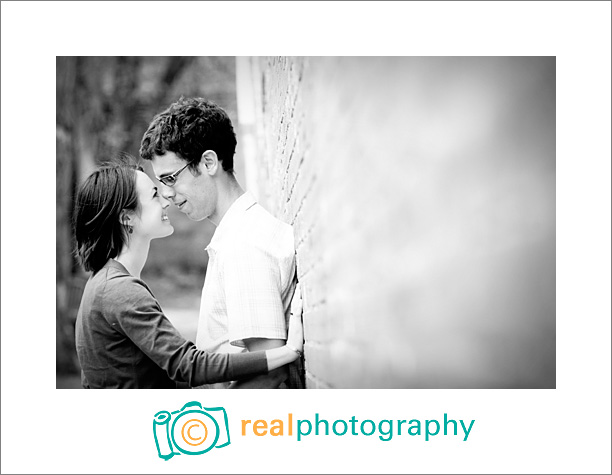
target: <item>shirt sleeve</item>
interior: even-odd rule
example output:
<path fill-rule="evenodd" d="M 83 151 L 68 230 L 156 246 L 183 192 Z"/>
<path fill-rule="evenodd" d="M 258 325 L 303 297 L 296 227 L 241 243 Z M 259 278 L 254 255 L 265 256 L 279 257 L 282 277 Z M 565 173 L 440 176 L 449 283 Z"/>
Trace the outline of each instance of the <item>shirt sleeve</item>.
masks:
<path fill-rule="evenodd" d="M 274 257 L 255 247 L 242 246 L 225 253 L 222 270 L 228 320 L 228 339 L 231 344 L 237 346 L 245 346 L 243 340 L 249 338 L 286 339 L 287 333 L 282 297 L 281 280 L 279 265 Z"/>
<path fill-rule="evenodd" d="M 267 360 L 264 352 L 256 352 L 243 355 L 210 353 L 197 349 L 193 343 L 185 339 L 164 315 L 157 301 L 143 283 L 137 279 L 124 279 L 129 281 L 114 287 L 118 298 L 113 299 L 115 311 L 110 313 L 117 320 L 109 323 L 131 340 L 141 351 L 166 372 L 172 380 L 187 383 L 191 386 L 198 386 L 204 384 L 237 379 L 267 373 Z M 254 357 L 244 358 L 250 355 Z"/>

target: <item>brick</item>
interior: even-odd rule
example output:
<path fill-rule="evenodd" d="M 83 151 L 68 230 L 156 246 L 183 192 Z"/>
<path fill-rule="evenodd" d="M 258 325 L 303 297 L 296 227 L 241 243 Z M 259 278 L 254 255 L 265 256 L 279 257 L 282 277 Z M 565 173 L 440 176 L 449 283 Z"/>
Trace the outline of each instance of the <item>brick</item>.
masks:
<path fill-rule="evenodd" d="M 555 347 L 555 241 L 554 58 L 320 58 L 264 57 L 252 59 L 260 76 L 253 78 L 262 97 L 255 130 L 258 152 L 246 166 L 253 170 L 264 205 L 275 215 L 294 226 L 299 278 L 303 286 L 304 306 L 306 383 L 308 388 L 437 387 L 554 387 Z"/>

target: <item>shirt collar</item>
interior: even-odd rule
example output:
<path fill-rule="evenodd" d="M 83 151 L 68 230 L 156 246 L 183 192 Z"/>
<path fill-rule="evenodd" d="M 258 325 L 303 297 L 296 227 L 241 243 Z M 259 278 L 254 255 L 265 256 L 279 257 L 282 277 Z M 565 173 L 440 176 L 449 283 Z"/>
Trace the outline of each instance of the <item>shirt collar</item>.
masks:
<path fill-rule="evenodd" d="M 124 272 L 125 274 L 129 274 L 129 273 L 123 264 L 122 264 L 113 258 L 110 258 L 107 262 L 104 267 L 111 268 Z"/>
<path fill-rule="evenodd" d="M 243 214 L 250 208 L 257 203 L 253 196 L 247 191 L 233 202 L 224 215 L 216 229 L 210 242 L 205 250 L 214 249 L 225 239 L 231 235 L 240 221 Z"/>

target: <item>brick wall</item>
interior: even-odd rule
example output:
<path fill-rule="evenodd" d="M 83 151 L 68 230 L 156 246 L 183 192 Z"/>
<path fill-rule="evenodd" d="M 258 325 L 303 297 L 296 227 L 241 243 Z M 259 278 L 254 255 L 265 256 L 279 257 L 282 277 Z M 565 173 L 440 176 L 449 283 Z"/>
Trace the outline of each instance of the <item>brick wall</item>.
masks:
<path fill-rule="evenodd" d="M 239 150 L 246 164 L 246 185 L 273 214 L 294 226 L 299 278 L 303 286 L 304 304 L 306 380 L 309 388 L 408 387 L 412 388 L 555 387 L 555 58 L 238 58 Z"/>

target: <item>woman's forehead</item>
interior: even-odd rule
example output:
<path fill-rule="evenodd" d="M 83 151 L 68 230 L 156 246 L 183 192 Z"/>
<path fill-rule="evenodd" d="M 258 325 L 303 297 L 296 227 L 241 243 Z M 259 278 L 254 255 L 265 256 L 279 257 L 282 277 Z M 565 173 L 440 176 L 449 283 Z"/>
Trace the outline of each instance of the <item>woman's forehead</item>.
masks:
<path fill-rule="evenodd" d="M 136 186 L 138 191 L 147 193 L 155 187 L 152 181 L 145 173 L 140 171 L 136 171 Z"/>

